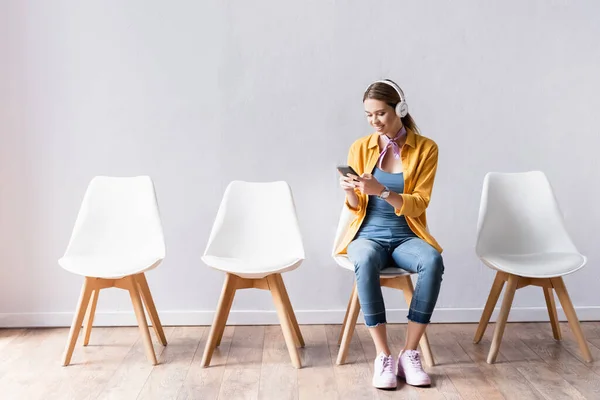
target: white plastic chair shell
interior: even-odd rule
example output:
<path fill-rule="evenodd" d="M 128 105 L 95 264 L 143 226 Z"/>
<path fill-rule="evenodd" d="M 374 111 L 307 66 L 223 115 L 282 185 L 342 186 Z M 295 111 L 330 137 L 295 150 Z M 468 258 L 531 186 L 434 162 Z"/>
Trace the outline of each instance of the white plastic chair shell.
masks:
<path fill-rule="evenodd" d="M 232 181 L 226 189 L 215 220 L 202 260 L 210 267 L 245 278 L 254 279 L 263 278 L 270 274 L 287 272 L 297 268 L 305 258 L 305 254 L 290 185 L 283 181 L 260 183 L 237 181 Z"/>
<path fill-rule="evenodd" d="M 521 173 L 488 173 L 484 179 L 478 223 L 476 253 L 481 260 L 492 269 L 529 278 L 547 278 L 561 276 L 575 272 L 586 264 L 587 258 L 579 253 L 566 230 L 563 218 L 549 181 L 543 172 L 534 171 Z"/>
<path fill-rule="evenodd" d="M 57 263 L 66 270 L 79 275 L 91 277 L 116 279 L 146 271 L 158 266 L 165 256 L 165 245 L 154 186 L 149 176 L 127 177 L 112 177 L 100 176 L 93 178 L 87 189 L 68 245 L 64 255 Z"/>

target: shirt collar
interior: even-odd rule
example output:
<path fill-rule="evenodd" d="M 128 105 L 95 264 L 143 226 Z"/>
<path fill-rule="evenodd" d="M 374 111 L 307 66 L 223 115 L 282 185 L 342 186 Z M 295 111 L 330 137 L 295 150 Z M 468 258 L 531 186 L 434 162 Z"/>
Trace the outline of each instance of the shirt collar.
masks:
<path fill-rule="evenodd" d="M 405 144 L 411 147 L 415 148 L 416 146 L 416 135 L 411 129 L 407 128 L 406 127 L 407 135 L 406 142 Z M 378 139 L 380 135 L 379 133 L 373 133 L 370 138 L 368 144 L 368 148 L 370 149 L 378 147 Z"/>

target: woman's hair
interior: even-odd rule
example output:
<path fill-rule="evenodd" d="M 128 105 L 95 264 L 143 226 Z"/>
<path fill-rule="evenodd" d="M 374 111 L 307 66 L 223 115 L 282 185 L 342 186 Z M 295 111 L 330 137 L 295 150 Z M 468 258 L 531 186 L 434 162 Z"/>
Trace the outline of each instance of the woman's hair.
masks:
<path fill-rule="evenodd" d="M 380 82 L 375 82 L 368 87 L 365 92 L 363 98 L 363 102 L 367 99 L 373 99 L 383 101 L 395 110 L 396 105 L 400 102 L 400 96 L 394 88 L 388 84 Z M 421 132 L 409 112 L 405 117 L 401 117 L 402 124 L 407 128 L 418 134 Z"/>

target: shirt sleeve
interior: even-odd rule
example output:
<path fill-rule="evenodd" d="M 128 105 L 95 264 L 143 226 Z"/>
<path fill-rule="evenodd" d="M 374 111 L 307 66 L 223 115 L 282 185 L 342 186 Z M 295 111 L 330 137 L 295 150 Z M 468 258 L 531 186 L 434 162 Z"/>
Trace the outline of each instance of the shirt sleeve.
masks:
<path fill-rule="evenodd" d="M 366 205 L 366 196 L 357 189 L 354 189 L 355 192 L 358 198 L 358 203 L 357 208 L 352 208 L 348 202 L 347 198 L 346 196 L 345 205 L 353 214 L 358 215 L 363 211 Z M 350 166 L 358 173 L 362 173 L 359 170 L 358 165 L 355 154 L 355 148 L 354 144 L 350 149 L 348 154 L 347 163 Z"/>
<path fill-rule="evenodd" d="M 425 160 L 417 177 L 417 181 L 414 190 L 409 194 L 400 194 L 403 200 L 403 203 L 401 209 L 394 209 L 397 216 L 403 215 L 411 217 L 417 217 L 424 213 L 429 204 L 432 190 L 437 169 L 438 155 L 438 150 L 437 146 L 434 146 Z"/>

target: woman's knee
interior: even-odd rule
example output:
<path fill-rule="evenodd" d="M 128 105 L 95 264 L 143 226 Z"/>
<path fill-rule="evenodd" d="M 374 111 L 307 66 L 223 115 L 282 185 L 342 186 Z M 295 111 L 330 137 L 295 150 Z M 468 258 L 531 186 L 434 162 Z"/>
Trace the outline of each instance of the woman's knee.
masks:
<path fill-rule="evenodd" d="M 379 277 L 379 273 L 381 269 L 381 265 L 383 257 L 379 250 L 375 247 L 371 246 L 364 245 L 360 246 L 356 246 L 351 249 L 349 247 L 349 256 L 354 265 L 355 273 L 357 277 Z"/>
<path fill-rule="evenodd" d="M 380 269 L 380 265 L 381 256 L 373 249 L 362 251 L 359 256 L 354 260 L 355 272 L 357 275 L 379 276 Z"/>
<path fill-rule="evenodd" d="M 441 279 L 444 272 L 444 265 L 442 255 L 436 250 L 432 248 L 431 251 L 427 252 L 426 254 L 422 254 L 421 259 L 421 267 L 419 272 L 422 273 L 429 274 L 438 278 Z"/>

